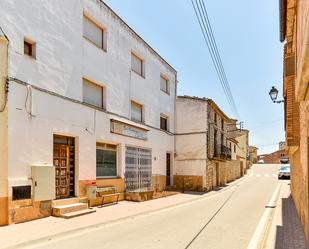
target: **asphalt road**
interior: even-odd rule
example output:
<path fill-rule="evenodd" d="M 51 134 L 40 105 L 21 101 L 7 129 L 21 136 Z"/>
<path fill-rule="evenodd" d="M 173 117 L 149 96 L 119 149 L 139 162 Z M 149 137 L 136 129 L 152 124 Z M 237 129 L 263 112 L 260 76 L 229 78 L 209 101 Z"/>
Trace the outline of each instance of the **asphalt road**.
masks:
<path fill-rule="evenodd" d="M 33 245 L 31 248 L 58 249 L 68 248 L 72 249 L 85 248 L 131 249 L 148 248 L 146 249 L 193 248 L 228 249 L 239 249 L 246 248 L 265 210 L 265 206 L 271 198 L 279 182 L 277 179 L 278 166 L 270 165 L 254 165 L 248 177 L 237 185 L 230 188 L 223 192 L 208 197 L 204 197 L 199 200 L 179 206 L 171 208 L 145 216 L 137 217 L 131 220 L 108 225 L 103 227 L 74 234 L 61 238 L 52 240 L 46 243 Z"/>

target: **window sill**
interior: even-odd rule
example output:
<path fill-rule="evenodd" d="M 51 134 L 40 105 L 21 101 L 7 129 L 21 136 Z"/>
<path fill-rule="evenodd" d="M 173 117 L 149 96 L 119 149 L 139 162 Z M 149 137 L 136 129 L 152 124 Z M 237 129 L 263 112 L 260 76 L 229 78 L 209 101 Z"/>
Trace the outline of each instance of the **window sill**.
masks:
<path fill-rule="evenodd" d="M 106 108 L 102 107 L 100 107 L 84 102 L 82 102 L 83 104 L 89 107 L 93 108 L 97 110 L 106 112 Z"/>
<path fill-rule="evenodd" d="M 103 176 L 101 177 L 96 177 L 96 180 L 101 180 L 116 179 L 123 179 L 119 176 Z"/>
<path fill-rule="evenodd" d="M 170 93 L 165 91 L 161 89 L 160 88 L 161 92 L 162 92 L 167 95 L 170 96 Z"/>
<path fill-rule="evenodd" d="M 24 52 L 24 55 L 25 57 L 30 59 L 36 61 L 36 57 L 32 55 L 26 54 Z"/>
<path fill-rule="evenodd" d="M 84 35 L 83 38 L 89 42 L 89 43 L 93 45 L 97 48 L 101 50 L 102 50 L 102 51 L 107 53 L 107 49 L 101 47 L 96 44 L 86 37 Z"/>
<path fill-rule="evenodd" d="M 144 75 L 139 73 L 132 69 L 130 70 L 142 78 L 145 79 L 145 76 Z"/>

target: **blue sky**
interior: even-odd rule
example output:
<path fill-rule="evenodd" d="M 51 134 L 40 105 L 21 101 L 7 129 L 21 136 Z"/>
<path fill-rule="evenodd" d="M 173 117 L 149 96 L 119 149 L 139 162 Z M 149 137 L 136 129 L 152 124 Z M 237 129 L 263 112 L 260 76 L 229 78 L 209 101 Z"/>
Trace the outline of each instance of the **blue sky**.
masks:
<path fill-rule="evenodd" d="M 279 141 L 284 140 L 284 123 L 283 104 L 273 104 L 270 100 L 268 93 L 272 85 L 278 86 L 280 98 L 282 93 L 282 45 L 279 41 L 279 12 L 278 1 L 262 0 L 255 1 L 241 0 L 232 1 L 228 0 L 204 0 L 217 44 L 236 104 L 245 128 L 250 130 L 250 144 L 259 147 L 259 153 L 266 153 L 277 150 Z M 106 0 L 107 4 L 138 33 L 164 58 L 178 71 L 178 95 L 188 95 L 212 98 L 229 117 L 233 116 L 214 68 L 199 26 L 190 0 L 126 0 Z"/>

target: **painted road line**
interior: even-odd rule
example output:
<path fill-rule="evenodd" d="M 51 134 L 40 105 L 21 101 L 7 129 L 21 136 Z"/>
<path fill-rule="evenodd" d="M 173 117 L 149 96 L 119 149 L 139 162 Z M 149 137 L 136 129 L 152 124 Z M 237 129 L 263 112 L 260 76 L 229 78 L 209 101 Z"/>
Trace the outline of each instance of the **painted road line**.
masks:
<path fill-rule="evenodd" d="M 268 174 L 263 175 L 266 177 L 270 177 L 270 175 Z"/>
<path fill-rule="evenodd" d="M 266 208 L 260 221 L 251 239 L 247 248 L 248 249 L 259 249 L 262 247 L 267 231 L 267 227 L 269 224 L 271 220 L 271 214 L 273 213 L 274 209 L 275 208 L 270 208 L 276 206 L 276 204 L 281 185 L 281 183 L 279 183 L 276 188 L 269 202 L 265 208 Z"/>
<path fill-rule="evenodd" d="M 277 174 L 272 174 L 273 177 L 277 177 Z"/>
<path fill-rule="evenodd" d="M 257 174 L 256 177 L 261 177 L 261 174 Z"/>

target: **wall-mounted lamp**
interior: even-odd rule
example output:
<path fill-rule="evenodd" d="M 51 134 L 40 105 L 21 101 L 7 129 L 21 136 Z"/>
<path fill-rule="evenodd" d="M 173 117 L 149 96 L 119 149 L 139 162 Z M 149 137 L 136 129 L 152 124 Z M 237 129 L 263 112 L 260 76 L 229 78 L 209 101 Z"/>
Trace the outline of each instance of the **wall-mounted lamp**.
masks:
<path fill-rule="evenodd" d="M 276 87 L 272 86 L 271 90 L 269 92 L 270 97 L 274 104 L 275 103 L 283 103 L 284 101 L 285 100 L 281 100 L 277 101 L 278 93 L 279 92 Z"/>

